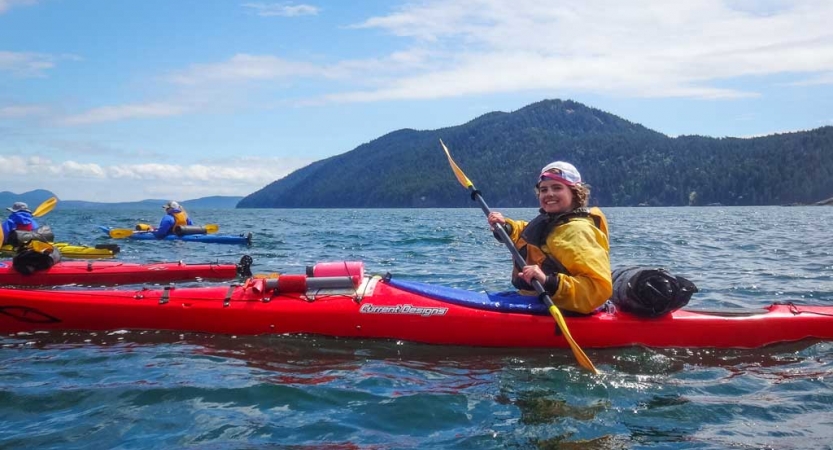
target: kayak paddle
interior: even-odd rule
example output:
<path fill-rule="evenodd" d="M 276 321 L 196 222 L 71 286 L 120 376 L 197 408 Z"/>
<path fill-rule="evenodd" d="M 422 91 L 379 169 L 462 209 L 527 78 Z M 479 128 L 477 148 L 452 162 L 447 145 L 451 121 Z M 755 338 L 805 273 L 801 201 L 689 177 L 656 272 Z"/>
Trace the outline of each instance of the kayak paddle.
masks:
<path fill-rule="evenodd" d="M 208 234 L 212 234 L 217 233 L 219 229 L 219 225 L 217 224 L 207 224 L 200 226 L 205 229 L 207 235 Z M 198 226 L 199 228 L 199 225 L 195 225 Z"/>
<path fill-rule="evenodd" d="M 212 234 L 216 233 L 219 229 L 219 225 L 215 224 L 207 224 L 201 227 L 205 229 L 205 234 Z M 148 224 L 141 223 L 136 225 L 136 231 L 151 231 L 155 228 L 153 226 Z"/>
<path fill-rule="evenodd" d="M 40 217 L 48 213 L 53 210 L 59 200 L 55 197 L 51 197 L 40 204 L 32 214 L 35 217 Z"/>
<path fill-rule="evenodd" d="M 532 279 L 532 283 L 541 300 L 545 303 L 568 343 L 579 365 L 595 374 L 600 373 L 572 337 L 561 312 L 546 293 L 540 282 L 536 279 Z M 472 199 L 478 202 L 483 212 L 488 216 L 491 211 L 481 194 L 454 161 L 444 143 L 440 140 L 441 145 L 447 156 L 450 165 L 457 179 L 461 185 L 470 191 Z M 505 229 L 501 225 L 494 228 L 501 240 L 511 252 L 515 264 L 519 269 L 527 263 L 512 242 Z"/>
<path fill-rule="evenodd" d="M 135 233 L 140 233 L 151 232 L 149 231 L 139 231 L 132 229 L 128 229 L 114 228 L 109 231 L 109 237 L 116 239 L 121 239 L 128 238 Z M 207 224 L 204 226 L 207 234 L 212 234 L 217 232 L 220 227 L 216 224 Z"/>
<path fill-rule="evenodd" d="M 130 229 L 111 229 L 109 232 L 109 237 L 116 239 L 122 239 L 130 237 L 136 230 Z M 141 232 L 143 231 L 138 231 Z"/>

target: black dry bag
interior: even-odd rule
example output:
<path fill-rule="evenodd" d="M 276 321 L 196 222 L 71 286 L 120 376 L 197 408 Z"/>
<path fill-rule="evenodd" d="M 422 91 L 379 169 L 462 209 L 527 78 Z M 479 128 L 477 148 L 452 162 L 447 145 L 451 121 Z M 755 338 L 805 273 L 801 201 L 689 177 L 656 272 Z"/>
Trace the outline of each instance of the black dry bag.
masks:
<path fill-rule="evenodd" d="M 50 226 L 44 225 L 34 231 L 14 230 L 14 232 L 10 233 L 9 242 L 13 247 L 20 247 L 28 245 L 31 241 L 50 242 L 54 242 L 54 235 Z"/>
<path fill-rule="evenodd" d="M 658 317 L 669 313 L 686 305 L 694 293 L 698 291 L 697 287 L 690 281 L 682 277 L 673 275 L 663 268 L 630 267 L 614 270 L 612 275 L 613 281 L 613 294 L 611 300 L 617 307 L 626 312 L 645 317 Z"/>
<path fill-rule="evenodd" d="M 29 275 L 37 271 L 49 269 L 56 263 L 60 261 L 61 257 L 60 253 L 56 247 L 47 252 L 40 252 L 30 248 L 25 248 L 17 253 L 13 258 L 12 262 L 13 268 L 23 275 Z"/>
<path fill-rule="evenodd" d="M 207 234 L 207 228 L 203 226 L 188 225 L 184 226 L 177 225 L 174 229 L 174 233 L 179 236 L 199 234 Z"/>

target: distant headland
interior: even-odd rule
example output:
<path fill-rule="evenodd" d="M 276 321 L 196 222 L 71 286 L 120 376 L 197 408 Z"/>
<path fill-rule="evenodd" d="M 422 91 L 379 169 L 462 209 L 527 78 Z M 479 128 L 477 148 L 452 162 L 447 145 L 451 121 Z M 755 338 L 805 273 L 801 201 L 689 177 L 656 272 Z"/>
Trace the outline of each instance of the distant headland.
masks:
<path fill-rule="evenodd" d="M 63 200 L 59 199 L 58 207 L 64 208 L 83 209 L 109 208 L 114 209 L 132 209 L 159 208 L 171 199 L 147 199 L 139 201 L 110 203 L 73 200 Z M 10 206 L 15 202 L 22 201 L 34 208 L 39 204 L 52 197 L 57 197 L 53 192 L 43 189 L 39 189 L 26 192 L 18 193 L 7 191 L 0 192 L 0 206 Z M 239 196 L 210 196 L 201 198 L 179 201 L 183 206 L 190 209 L 197 208 L 222 209 L 234 209 L 243 197 Z"/>

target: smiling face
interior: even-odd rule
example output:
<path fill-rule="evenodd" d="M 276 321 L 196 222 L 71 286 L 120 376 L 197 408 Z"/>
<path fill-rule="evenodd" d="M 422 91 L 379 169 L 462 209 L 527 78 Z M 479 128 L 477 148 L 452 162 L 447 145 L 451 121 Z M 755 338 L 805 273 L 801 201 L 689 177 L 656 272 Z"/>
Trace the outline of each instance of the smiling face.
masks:
<path fill-rule="evenodd" d="M 558 214 L 572 210 L 574 197 L 572 190 L 566 185 L 558 181 L 550 179 L 544 179 L 538 184 L 537 189 L 538 197 L 540 206 L 545 212 Z"/>

